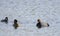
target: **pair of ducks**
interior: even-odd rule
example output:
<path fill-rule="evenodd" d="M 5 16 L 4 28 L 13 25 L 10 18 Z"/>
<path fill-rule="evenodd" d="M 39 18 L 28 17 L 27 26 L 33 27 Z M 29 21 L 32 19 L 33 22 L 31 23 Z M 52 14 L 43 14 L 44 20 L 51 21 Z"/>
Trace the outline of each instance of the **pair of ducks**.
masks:
<path fill-rule="evenodd" d="M 15 18 L 14 21 L 13 27 L 16 29 L 17 29 L 18 25 L 17 21 L 18 22 Z M 8 21 L 8 17 L 4 17 L 6 18 L 0 21 L 3 22 L 5 22 L 7 25 Z"/>

